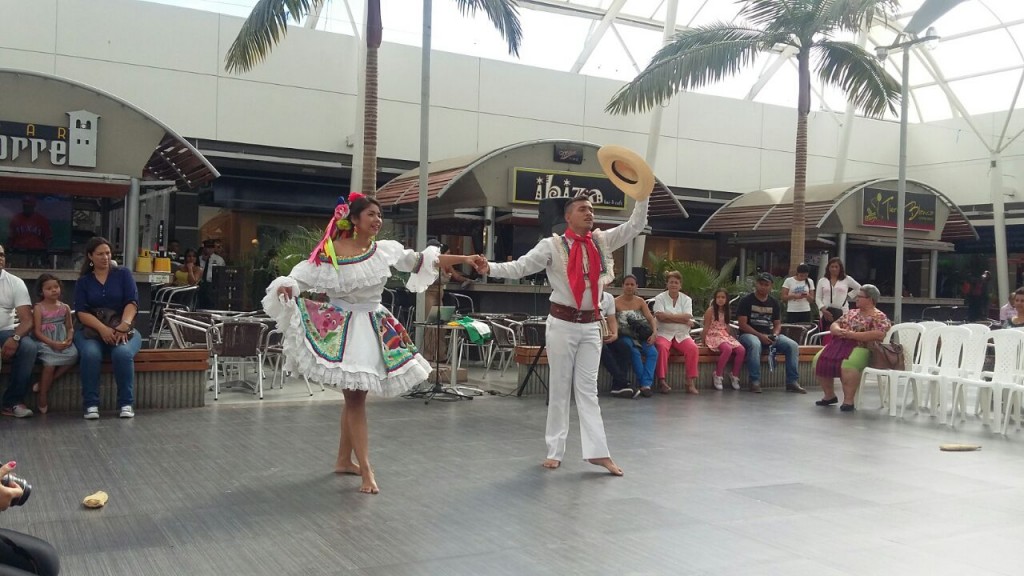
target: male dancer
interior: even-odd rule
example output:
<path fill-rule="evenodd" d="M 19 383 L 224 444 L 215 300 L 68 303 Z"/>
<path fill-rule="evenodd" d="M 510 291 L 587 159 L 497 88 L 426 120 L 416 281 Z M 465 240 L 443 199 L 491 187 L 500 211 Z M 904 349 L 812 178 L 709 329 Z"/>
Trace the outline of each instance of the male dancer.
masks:
<path fill-rule="evenodd" d="M 612 475 L 621 476 L 624 472 L 610 458 L 597 396 L 597 380 L 602 344 L 600 297 L 606 285 L 610 284 L 614 276 L 612 252 L 637 236 L 647 224 L 648 199 L 636 202 L 628 221 L 607 231 L 592 231 L 594 218 L 593 206 L 587 197 L 579 196 L 570 200 L 565 207 L 566 232 L 564 236 L 556 235 L 541 240 L 534 248 L 514 262 L 502 263 L 487 262 L 481 255 L 474 264 L 479 273 L 499 278 L 519 278 L 545 269 L 552 289 L 546 333 L 550 380 L 550 391 L 546 429 L 547 457 L 542 466 L 551 469 L 558 468 L 563 458 L 569 423 L 570 394 L 574 389 L 579 416 L 583 457 L 590 463 L 605 467 Z"/>

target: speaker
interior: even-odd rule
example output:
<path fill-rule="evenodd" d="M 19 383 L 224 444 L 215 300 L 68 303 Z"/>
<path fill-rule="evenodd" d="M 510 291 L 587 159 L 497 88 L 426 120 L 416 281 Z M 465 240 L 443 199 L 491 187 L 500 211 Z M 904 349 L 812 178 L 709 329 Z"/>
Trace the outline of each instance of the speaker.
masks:
<path fill-rule="evenodd" d="M 545 238 L 555 234 L 560 234 L 564 233 L 566 226 L 564 212 L 568 199 L 559 198 L 543 199 L 538 206 L 538 218 L 540 230 L 540 237 Z"/>
<path fill-rule="evenodd" d="M 646 268 L 640 267 L 633 267 L 631 273 L 636 279 L 638 289 L 639 288 L 645 288 L 647 283 L 647 277 L 648 273 Z"/>

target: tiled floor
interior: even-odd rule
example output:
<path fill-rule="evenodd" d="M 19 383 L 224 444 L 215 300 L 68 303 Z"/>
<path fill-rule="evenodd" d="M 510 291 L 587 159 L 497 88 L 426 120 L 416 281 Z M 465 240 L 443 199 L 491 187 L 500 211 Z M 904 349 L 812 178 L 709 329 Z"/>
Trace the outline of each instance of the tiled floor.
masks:
<path fill-rule="evenodd" d="M 851 414 L 813 406 L 817 394 L 706 392 L 698 397 L 675 394 L 640 400 L 601 399 L 612 454 L 627 472 L 616 479 L 579 460 L 579 433 L 574 420 L 566 461 L 559 471 L 542 470 L 545 399 L 485 395 L 471 401 L 429 404 L 407 399 L 372 400 L 370 407 L 371 452 L 383 493 L 374 497 L 357 493 L 358 478 L 332 475 L 341 395 L 333 389 L 309 397 L 302 382 L 290 382 L 260 402 L 241 390 L 226 390 L 217 403 L 200 409 L 140 413 L 133 422 L 106 416 L 98 422 L 84 422 L 77 414 L 0 420 L 0 458 L 17 459 L 19 472 L 36 486 L 28 505 L 2 513 L 2 526 L 47 538 L 61 552 L 65 575 L 173 575 L 634 574 L 770 575 L 1019 574 L 1024 560 L 1024 434 L 994 437 L 972 418 L 956 432 L 923 415 L 898 421 L 866 408 Z M 79 500 L 99 488 L 111 493 L 106 509 L 83 510 Z M 962 453 L 939 452 L 940 442 L 979 442 L 982 451 Z M 484 386 L 509 391 L 516 385 L 511 371 L 504 379 L 490 377 Z"/>

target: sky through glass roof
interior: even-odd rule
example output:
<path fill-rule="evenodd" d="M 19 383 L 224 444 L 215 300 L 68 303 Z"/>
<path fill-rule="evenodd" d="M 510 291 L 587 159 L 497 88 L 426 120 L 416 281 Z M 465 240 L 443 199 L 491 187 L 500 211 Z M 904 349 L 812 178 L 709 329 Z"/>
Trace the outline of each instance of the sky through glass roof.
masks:
<path fill-rule="evenodd" d="M 461 16 L 452 0 L 433 0 L 433 49 L 626 81 L 632 79 L 661 45 L 667 0 L 519 0 L 524 39 L 518 60 L 507 54 L 505 43 L 482 15 L 470 20 Z M 934 23 L 941 40 L 931 51 L 920 44 L 912 52 L 910 74 L 911 102 L 909 120 L 914 122 L 943 120 L 957 116 L 1009 111 L 1024 106 L 1019 92 L 1024 74 L 1024 0 L 966 0 Z M 793 107 L 796 102 L 796 68 L 792 58 L 778 66 L 779 55 L 767 55 L 735 77 L 703 89 L 703 93 Z M 381 0 L 385 41 L 417 46 L 421 43 L 422 15 L 415 0 Z M 742 5 L 734 0 L 679 0 L 676 24 L 681 27 L 733 20 Z M 353 35 L 353 21 L 362 22 L 363 0 L 328 0 L 315 28 L 336 33 Z M 866 50 L 893 43 L 924 0 L 903 0 L 896 20 L 877 24 L 867 33 Z M 256 0 L 139 0 L 175 5 L 245 17 Z M 847 107 L 840 93 L 817 86 L 812 109 L 842 112 Z M 588 40 L 599 28 L 599 24 L 615 6 L 619 9 L 614 19 L 588 56 L 581 55 Z M 887 59 L 885 66 L 894 77 L 900 78 L 902 58 L 896 53 Z M 756 91 L 762 76 L 768 77 Z"/>

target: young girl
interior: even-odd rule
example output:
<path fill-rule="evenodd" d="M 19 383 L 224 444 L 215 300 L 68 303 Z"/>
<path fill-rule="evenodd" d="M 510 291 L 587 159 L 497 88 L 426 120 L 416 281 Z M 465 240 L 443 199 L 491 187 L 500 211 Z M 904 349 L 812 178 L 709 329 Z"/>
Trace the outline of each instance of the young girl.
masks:
<path fill-rule="evenodd" d="M 40 413 L 46 414 L 48 408 L 48 392 L 54 380 L 64 375 L 77 361 L 78 353 L 73 341 L 73 327 L 71 311 L 68 305 L 61 301 L 61 284 L 58 278 L 50 274 L 41 274 L 37 281 L 36 290 L 39 300 L 33 310 L 34 328 L 34 336 L 39 344 L 39 357 L 43 365 L 40 381 L 36 384 L 38 394 L 37 405 Z"/>
<path fill-rule="evenodd" d="M 704 316 L 703 340 L 706 347 L 720 352 L 715 373 L 713 377 L 713 384 L 716 390 L 722 390 L 723 376 L 726 365 L 731 357 L 733 361 L 733 369 L 730 377 L 733 390 L 740 390 L 738 375 L 745 359 L 745 349 L 728 331 L 730 316 L 727 290 L 719 289 L 714 294 L 712 302 Z"/>

